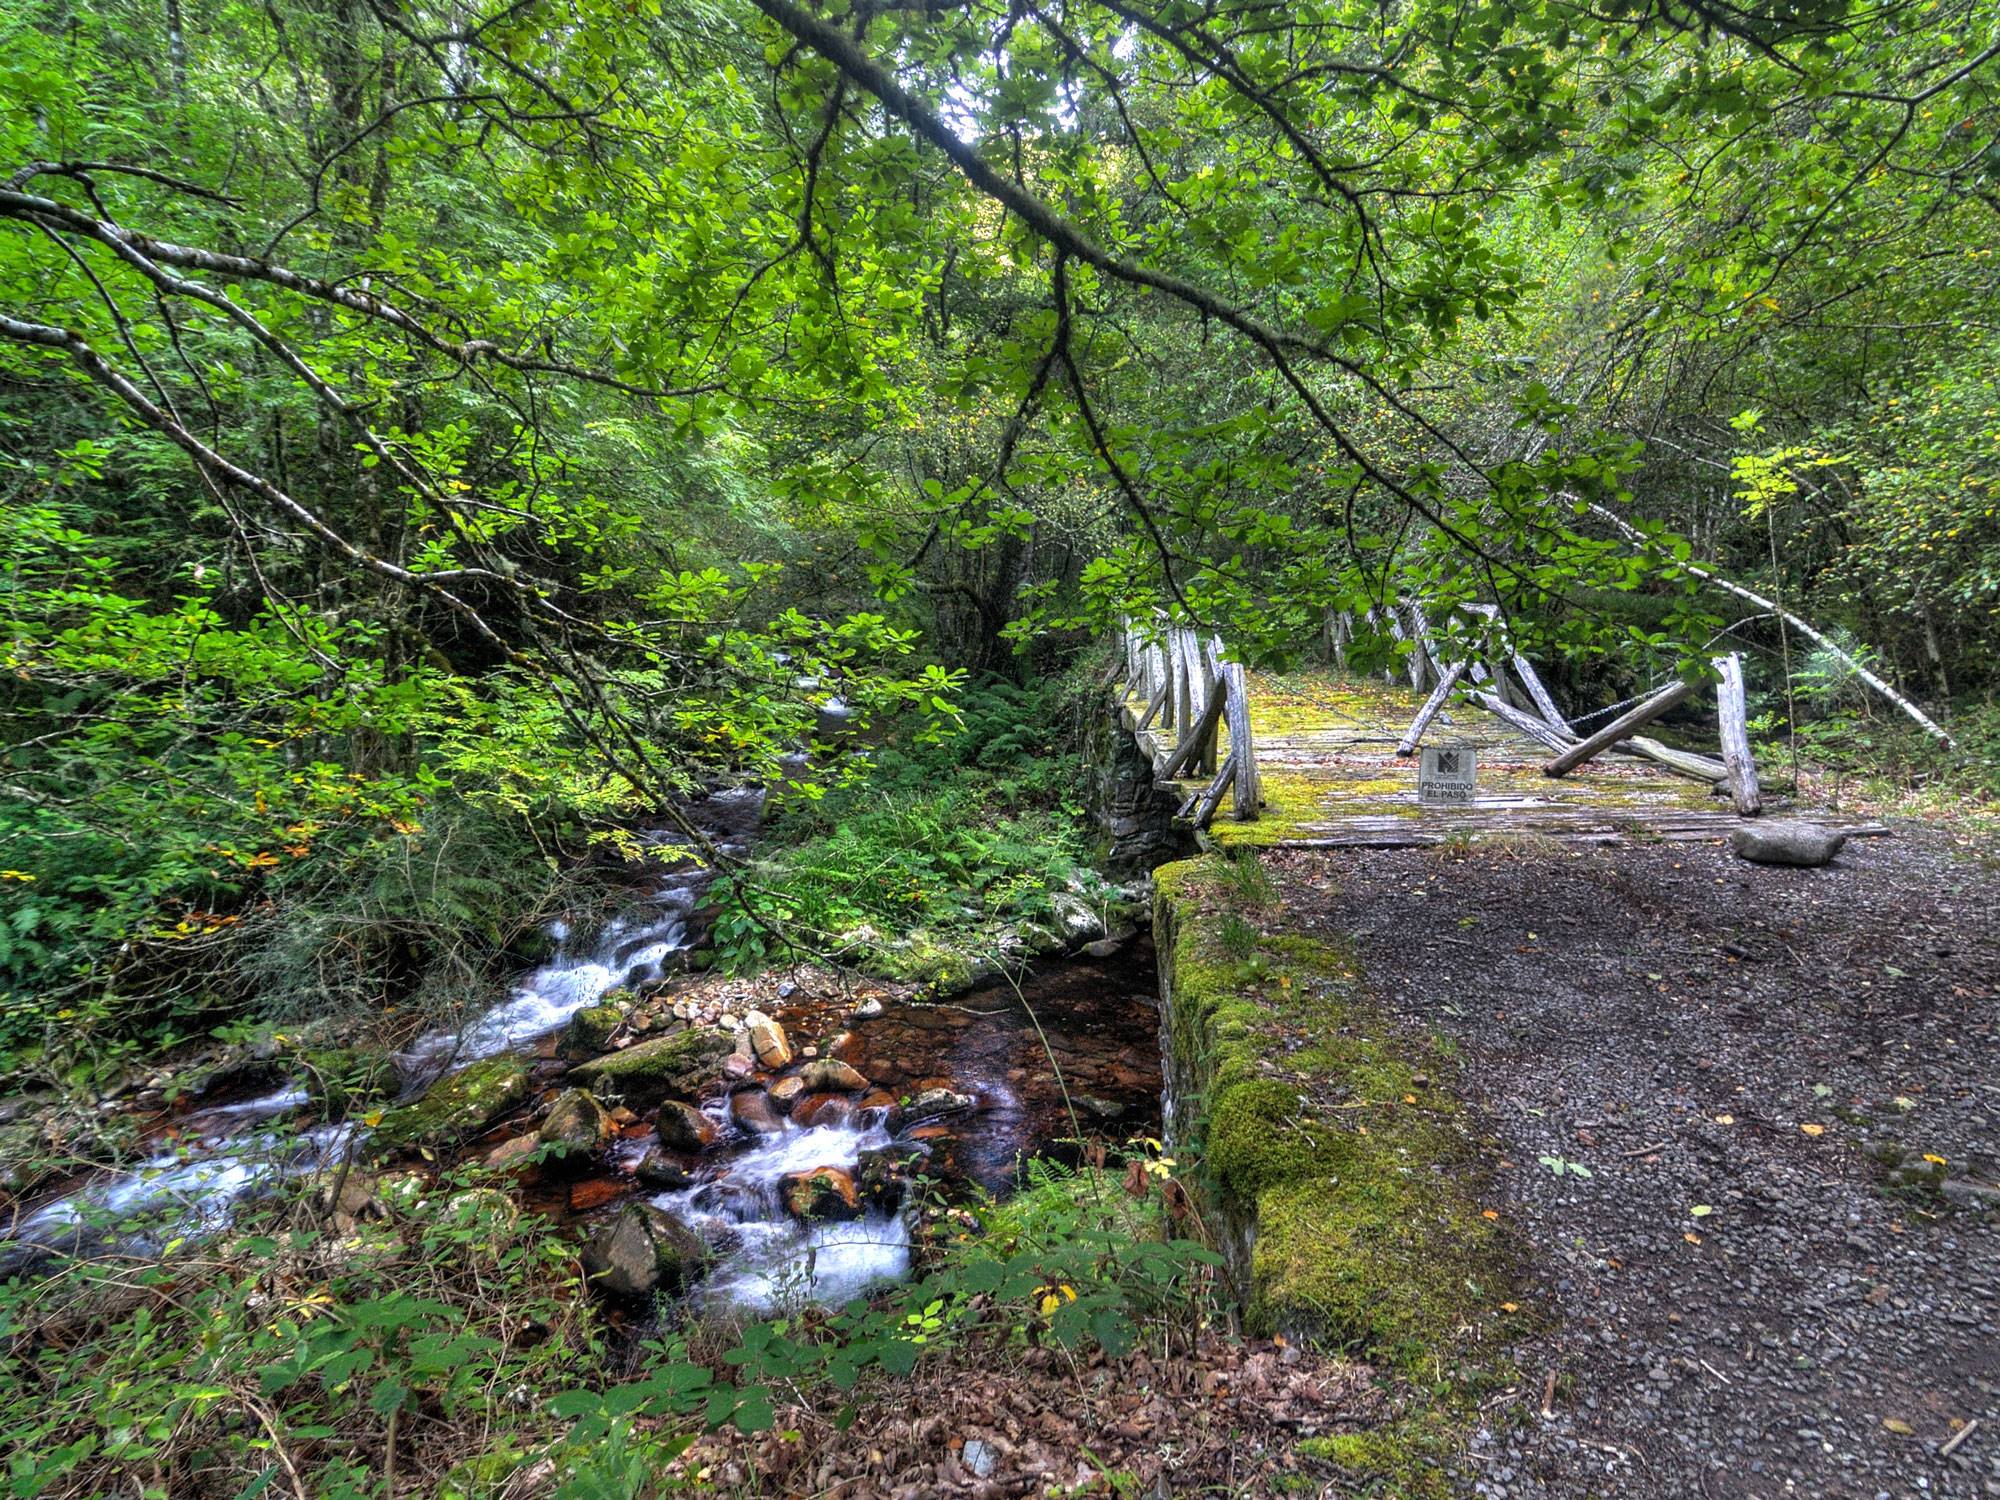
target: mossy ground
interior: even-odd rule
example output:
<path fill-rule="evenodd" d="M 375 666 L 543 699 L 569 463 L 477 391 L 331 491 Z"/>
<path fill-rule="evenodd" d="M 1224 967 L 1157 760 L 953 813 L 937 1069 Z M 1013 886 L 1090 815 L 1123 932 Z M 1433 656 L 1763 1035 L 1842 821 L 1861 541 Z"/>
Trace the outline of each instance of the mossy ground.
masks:
<path fill-rule="evenodd" d="M 1238 1268 L 1248 1331 L 1303 1337 L 1367 1358 L 1435 1396 L 1437 1404 L 1396 1443 L 1376 1433 L 1357 1451 L 1326 1455 L 1384 1476 L 1402 1473 L 1392 1494 L 1428 1494 L 1411 1476 L 1435 1469 L 1427 1454 L 1457 1401 L 1504 1373 L 1501 1347 L 1527 1327 L 1515 1308 L 1516 1257 L 1487 1205 L 1486 1176 L 1456 1091 L 1457 1055 L 1441 1039 L 1392 1028 L 1373 1011 L 1351 952 L 1322 936 L 1286 931 L 1279 900 L 1253 901 L 1260 884 L 1215 853 L 1156 871 L 1156 911 L 1174 1076 L 1182 1092 L 1183 1144 L 1203 1161 L 1205 1209 L 1249 1248 Z"/>

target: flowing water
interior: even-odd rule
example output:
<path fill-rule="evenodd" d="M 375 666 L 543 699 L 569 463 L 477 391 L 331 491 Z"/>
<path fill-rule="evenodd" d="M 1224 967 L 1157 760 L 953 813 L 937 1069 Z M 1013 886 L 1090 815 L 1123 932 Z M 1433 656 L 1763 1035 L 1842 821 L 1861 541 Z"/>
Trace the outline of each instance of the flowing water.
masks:
<path fill-rule="evenodd" d="M 796 995 L 773 1011 L 799 1046 L 812 1042 L 863 1074 L 879 1093 L 866 1108 L 838 1100 L 808 1126 L 783 1118 L 774 1134 L 750 1135 L 731 1124 L 728 1097 L 719 1092 L 704 1103 L 723 1140 L 705 1153 L 677 1159 L 688 1185 L 646 1196 L 682 1218 L 716 1248 L 717 1262 L 694 1296 L 700 1304 L 763 1310 L 801 1296 L 834 1303 L 907 1273 L 912 1248 L 907 1208 L 870 1208 L 853 1221 L 802 1224 L 785 1211 L 781 1188 L 786 1175 L 828 1166 L 852 1174 L 865 1153 L 895 1146 L 922 1156 L 924 1174 L 959 1189 L 1006 1193 L 1035 1154 L 1078 1155 L 1081 1140 L 1157 1133 L 1161 1086 L 1151 948 L 1142 938 L 1111 958 L 1053 961 L 1016 986 L 1000 980 L 942 1005 L 884 999 L 878 1013 L 860 1017 L 845 994 Z M 360 1145 L 366 1131 L 341 1124 L 295 1129 L 310 1107 L 305 1087 L 294 1081 L 263 1097 L 202 1107 L 171 1122 L 172 1141 L 135 1169 L 106 1174 L 25 1216 L 13 1233 L 17 1248 L 114 1244 L 135 1253 L 155 1250 L 168 1239 L 224 1228 L 247 1197 L 337 1162 Z M 510 1050 L 529 1051 L 609 990 L 661 980 L 693 939 L 692 924 L 711 872 L 685 859 L 659 873 L 641 902 L 579 943 L 558 926 L 556 956 L 521 980 L 504 1001 L 457 1029 L 425 1035 L 398 1059 L 415 1092 L 452 1069 Z M 576 1219 L 644 1193 L 633 1172 L 656 1137 L 641 1123 L 614 1145 L 591 1180 L 525 1184 L 528 1199 Z M 715 795 L 689 809 L 696 826 L 728 853 L 747 851 L 762 813 L 763 789 L 744 788 Z M 894 1131 L 888 1101 L 947 1088 L 971 1100 L 960 1110 Z M 539 1072 L 546 1087 L 561 1086 L 552 1064 Z M 502 1125 L 475 1149 L 521 1125 Z"/>

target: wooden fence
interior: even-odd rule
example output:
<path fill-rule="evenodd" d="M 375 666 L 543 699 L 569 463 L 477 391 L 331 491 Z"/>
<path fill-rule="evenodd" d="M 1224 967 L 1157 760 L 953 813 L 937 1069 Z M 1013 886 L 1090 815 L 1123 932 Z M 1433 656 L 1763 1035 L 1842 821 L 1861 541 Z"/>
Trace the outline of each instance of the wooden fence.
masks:
<path fill-rule="evenodd" d="M 1154 767 L 1156 781 L 1206 776 L 1207 782 L 1184 801 L 1177 814 L 1204 828 L 1213 819 L 1226 792 L 1233 792 L 1232 816 L 1240 821 L 1255 818 L 1260 803 L 1259 782 L 1244 668 L 1226 658 L 1219 638 L 1159 623 L 1149 633 L 1128 622 L 1123 633 L 1123 673 L 1128 684 L 1121 711 L 1125 724 Z M 1227 733 L 1226 755 L 1221 752 L 1224 729 Z"/>
<path fill-rule="evenodd" d="M 1564 716 L 1530 661 L 1518 652 L 1446 662 L 1442 643 L 1422 605 L 1402 602 L 1364 615 L 1362 627 L 1410 647 L 1400 664 L 1384 669 L 1384 679 L 1394 683 L 1404 671 L 1414 689 L 1435 685 L 1396 749 L 1400 757 L 1414 754 L 1433 719 L 1456 693 L 1548 748 L 1554 757 L 1542 767 L 1546 775 L 1560 777 L 1606 749 L 1650 760 L 1677 774 L 1715 786 L 1725 786 L 1739 816 L 1753 816 L 1762 810 L 1762 793 L 1748 737 L 1744 678 L 1740 654 L 1715 657 L 1722 758 L 1715 759 L 1675 748 L 1635 732 L 1689 697 L 1692 685 L 1678 680 L 1618 708 L 1627 709 L 1594 734 L 1579 734 L 1576 721 Z M 1357 633 L 1352 615 L 1329 614 L 1324 633 L 1325 646 L 1337 665 L 1345 667 L 1347 652 Z M 1487 603 L 1459 606 L 1489 627 L 1498 623 L 1498 607 Z"/>

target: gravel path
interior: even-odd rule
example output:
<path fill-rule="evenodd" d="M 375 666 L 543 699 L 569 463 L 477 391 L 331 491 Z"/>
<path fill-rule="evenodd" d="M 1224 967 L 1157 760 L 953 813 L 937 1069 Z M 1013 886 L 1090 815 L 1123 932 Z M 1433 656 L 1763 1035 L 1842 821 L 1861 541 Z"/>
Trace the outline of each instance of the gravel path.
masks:
<path fill-rule="evenodd" d="M 1856 843 L 1825 871 L 1749 867 L 1711 844 L 1593 850 L 1273 854 L 1291 924 L 1352 938 L 1379 999 L 1405 1022 L 1455 1039 L 1486 1121 L 1504 1215 L 1522 1234 L 1552 1331 L 1518 1348 L 1522 1386 L 1490 1408 L 1467 1461 L 1466 1491 L 1494 1497 L 2000 1496 L 2000 1212 L 1986 1199 L 2000 1197 L 2000 874 L 1923 831 Z M 1553 1419 L 1540 1414 L 1550 1371 Z"/>

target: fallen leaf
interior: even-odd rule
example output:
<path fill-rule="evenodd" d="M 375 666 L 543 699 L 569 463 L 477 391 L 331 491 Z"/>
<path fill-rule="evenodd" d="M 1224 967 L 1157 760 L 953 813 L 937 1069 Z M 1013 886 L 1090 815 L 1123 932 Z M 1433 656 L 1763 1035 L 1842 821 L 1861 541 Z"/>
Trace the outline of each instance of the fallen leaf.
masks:
<path fill-rule="evenodd" d="M 1488 1209 L 1482 1211 L 1482 1217 L 1488 1220 L 1497 1221 L 1500 1216 L 1496 1210 Z"/>
<path fill-rule="evenodd" d="M 1817 1137 L 1824 1134 L 1826 1128 L 1823 1124 L 1813 1123 L 1800 1124 L 1800 1131 L 1810 1137 Z"/>
<path fill-rule="evenodd" d="M 1715 1116 L 1715 1123 L 1722 1125 L 1733 1125 L 1735 1122 L 1733 1115 L 1725 1113 Z"/>
<path fill-rule="evenodd" d="M 1884 1428 L 1899 1435 L 1914 1435 L 1914 1429 L 1909 1422 L 1896 1418 L 1885 1418 L 1882 1424 Z"/>
<path fill-rule="evenodd" d="M 1699 1204 L 1691 1207 L 1689 1211 L 1691 1215 L 1698 1218 L 1710 1215 L 1713 1211 L 1712 1205 Z"/>
<path fill-rule="evenodd" d="M 1500 1304 L 1501 1310 L 1510 1314 L 1518 1312 L 1519 1306 L 1517 1303 L 1509 1301 Z"/>
<path fill-rule="evenodd" d="M 1702 1243 L 1701 1237 L 1692 1231 L 1684 1232 L 1683 1238 L 1686 1242 L 1694 1245 L 1698 1245 Z"/>

